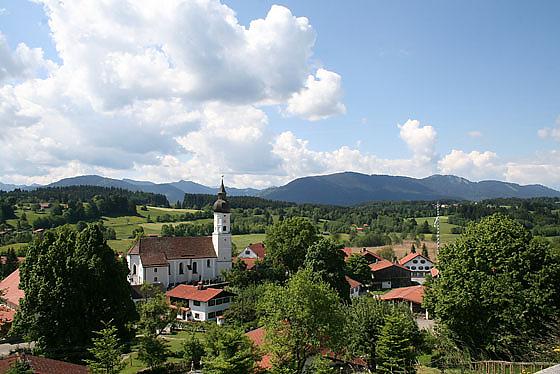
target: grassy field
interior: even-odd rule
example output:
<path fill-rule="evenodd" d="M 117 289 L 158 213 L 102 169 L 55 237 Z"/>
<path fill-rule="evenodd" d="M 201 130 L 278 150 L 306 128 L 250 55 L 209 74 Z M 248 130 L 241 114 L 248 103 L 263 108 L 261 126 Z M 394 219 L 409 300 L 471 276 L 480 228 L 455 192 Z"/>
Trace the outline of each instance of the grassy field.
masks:
<path fill-rule="evenodd" d="M 167 347 L 171 353 L 170 357 L 179 355 L 182 350 L 182 346 L 183 342 L 192 332 L 188 331 L 178 331 L 173 333 L 169 335 L 162 335 L 162 338 L 167 342 Z M 133 352 L 124 360 L 127 364 L 124 370 L 121 371 L 122 374 L 131 374 L 136 373 L 140 370 L 146 367 L 142 362 L 138 360 L 138 355 L 136 351 L 137 348 L 133 347 Z M 171 357 L 166 361 L 171 362 L 178 362 L 182 359 L 175 357 Z M 200 339 L 205 336 L 200 333 L 196 333 Z"/>
<path fill-rule="evenodd" d="M 459 226 L 448 223 L 448 216 L 440 216 L 440 239 L 442 244 L 452 242 L 460 235 L 451 233 L 451 229 Z M 424 221 L 427 221 L 431 228 L 434 228 L 434 222 L 436 217 L 420 217 L 416 218 L 418 225 L 422 225 Z M 426 235 L 426 240 L 431 240 L 431 235 Z"/>
<path fill-rule="evenodd" d="M 243 235 L 233 235 L 232 237 L 232 241 L 238 251 L 240 251 L 245 248 L 250 244 L 251 244 L 264 241 L 264 240 L 266 236 L 265 234 L 245 234 Z"/>
<path fill-rule="evenodd" d="M 12 244 L 1 246 L 0 247 L 0 253 L 4 253 L 8 251 L 11 248 L 18 249 L 26 247 L 29 244 L 27 243 L 14 243 L 16 244 Z"/>

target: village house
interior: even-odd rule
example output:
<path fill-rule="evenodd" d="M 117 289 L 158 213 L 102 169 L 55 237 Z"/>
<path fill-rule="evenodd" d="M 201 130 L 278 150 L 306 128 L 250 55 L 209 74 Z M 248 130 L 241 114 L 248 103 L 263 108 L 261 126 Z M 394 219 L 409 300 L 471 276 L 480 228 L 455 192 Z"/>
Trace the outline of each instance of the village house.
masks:
<path fill-rule="evenodd" d="M 212 236 L 202 237 L 141 237 L 128 252 L 127 257 L 129 269 L 129 282 L 133 285 L 148 283 L 162 283 L 166 288 L 177 284 L 216 280 L 221 278 L 223 271 L 231 269 L 232 263 L 231 251 L 232 247 L 231 240 L 230 207 L 227 201 L 225 188 L 222 180 L 217 199 L 213 206 L 214 214 L 214 230 Z"/>
<path fill-rule="evenodd" d="M 368 264 L 371 264 L 379 262 L 384 260 L 383 258 L 371 250 L 370 250 L 366 248 L 354 248 L 346 247 L 342 249 L 341 249 L 344 253 L 345 261 L 346 261 L 353 255 L 361 255 L 367 260 Z"/>
<path fill-rule="evenodd" d="M 4 331 L 9 330 L 15 314 L 19 308 L 20 300 L 24 298 L 24 291 L 19 288 L 20 278 L 20 274 L 19 269 L 17 269 L 0 282 L 0 290 L 3 294 L 2 295 L 3 302 L 0 306 L 0 330 Z"/>
<path fill-rule="evenodd" d="M 195 285 L 197 286 L 181 284 L 166 293 L 167 298 L 170 305 L 177 310 L 177 319 L 185 321 L 203 321 L 214 320 L 223 315 L 224 311 L 229 308 L 231 302 L 234 294 L 222 289 L 212 288 L 208 288 L 201 284 Z"/>
<path fill-rule="evenodd" d="M 252 269 L 255 265 L 257 261 L 262 261 L 265 257 L 266 253 L 266 249 L 263 243 L 255 243 L 249 245 L 242 251 L 240 253 L 236 258 L 238 260 L 244 263 L 248 270 Z"/>
<path fill-rule="evenodd" d="M 410 286 L 411 281 L 411 273 L 409 269 L 399 264 L 383 259 L 383 260 L 369 265 L 372 273 L 372 284 L 374 289 L 387 289 Z"/>
<path fill-rule="evenodd" d="M 5 373 L 12 369 L 18 360 L 24 361 L 29 364 L 32 373 L 45 374 L 90 374 L 91 372 L 87 366 L 79 365 L 62 361 L 26 354 L 13 354 L 4 358 L 0 359 L 0 373 Z"/>
<path fill-rule="evenodd" d="M 345 276 L 346 282 L 349 284 L 350 288 L 350 298 L 357 297 L 361 294 L 363 284 L 347 276 Z"/>
<path fill-rule="evenodd" d="M 379 296 L 379 299 L 385 301 L 389 301 L 408 304 L 411 312 L 416 313 L 425 313 L 425 318 L 428 319 L 430 318 L 426 309 L 422 307 L 422 305 L 424 294 L 424 286 L 420 285 L 398 288 L 393 289 L 385 294 Z"/>
<path fill-rule="evenodd" d="M 419 253 L 410 253 L 400 260 L 399 259 L 399 264 L 405 267 L 411 271 L 411 280 L 422 284 L 425 280 L 425 277 L 430 274 L 431 270 L 434 266 L 433 262 L 427 257 Z"/>

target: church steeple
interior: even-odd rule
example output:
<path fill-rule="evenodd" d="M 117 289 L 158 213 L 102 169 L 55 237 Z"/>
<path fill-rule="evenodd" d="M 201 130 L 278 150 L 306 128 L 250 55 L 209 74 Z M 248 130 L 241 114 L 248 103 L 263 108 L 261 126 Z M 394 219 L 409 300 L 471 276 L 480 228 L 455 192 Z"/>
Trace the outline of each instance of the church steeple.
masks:
<path fill-rule="evenodd" d="M 217 195 L 218 197 L 216 201 L 213 206 L 213 208 L 214 212 L 219 213 L 230 213 L 230 207 L 228 202 L 227 201 L 227 194 L 225 189 L 223 180 L 223 176 L 222 175 L 221 185 Z"/>

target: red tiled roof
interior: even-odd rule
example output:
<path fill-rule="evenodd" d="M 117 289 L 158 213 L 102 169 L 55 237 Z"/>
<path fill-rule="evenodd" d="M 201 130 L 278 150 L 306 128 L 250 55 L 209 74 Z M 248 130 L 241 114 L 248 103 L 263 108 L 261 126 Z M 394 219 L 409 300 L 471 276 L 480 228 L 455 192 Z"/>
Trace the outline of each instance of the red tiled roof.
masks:
<path fill-rule="evenodd" d="M 245 335 L 251 340 L 255 347 L 260 348 L 264 343 L 266 333 L 265 329 L 261 327 L 251 331 L 247 332 Z M 268 369 L 272 368 L 271 357 L 270 355 L 263 355 L 260 362 L 257 363 L 258 367 L 264 369 Z"/>
<path fill-rule="evenodd" d="M 128 254 L 133 254 L 140 255 L 143 266 L 167 266 L 168 260 L 181 259 L 204 258 L 217 258 L 211 236 L 205 237 L 146 237 L 140 238 L 128 252 Z"/>
<path fill-rule="evenodd" d="M 261 242 L 259 243 L 250 244 L 248 247 L 249 248 L 256 254 L 259 259 L 263 259 L 265 257 L 266 253 L 266 249 L 263 243 Z"/>
<path fill-rule="evenodd" d="M 389 267 L 394 266 L 399 267 L 408 271 L 410 271 L 410 270 L 397 263 L 394 263 L 390 261 L 384 259 L 380 261 L 369 265 L 370 268 L 373 272 L 388 268 Z"/>
<path fill-rule="evenodd" d="M 251 270 L 259 259 L 255 258 L 241 258 L 237 257 L 232 260 L 236 261 L 238 260 L 244 263 L 245 263 L 246 267 L 247 270 Z"/>
<path fill-rule="evenodd" d="M 16 311 L 13 309 L 3 305 L 0 305 L 0 325 L 4 324 L 5 323 L 11 323 L 13 320 Z"/>
<path fill-rule="evenodd" d="M 189 300 L 193 300 L 197 301 L 206 302 L 218 296 L 228 296 L 232 294 L 222 289 L 208 288 L 199 289 L 198 286 L 194 286 L 181 284 L 177 286 L 171 290 L 166 292 L 166 296 L 182 299 Z"/>
<path fill-rule="evenodd" d="M 433 278 L 435 278 L 439 276 L 439 270 L 437 268 L 433 267 L 430 269 L 430 273 Z"/>
<path fill-rule="evenodd" d="M 400 264 L 403 265 L 408 262 L 412 260 L 417 257 L 421 257 L 428 261 L 432 262 L 431 261 L 430 259 L 417 252 L 418 253 L 410 253 L 404 257 L 400 260 L 399 261 Z"/>
<path fill-rule="evenodd" d="M 18 308 L 20 300 L 24 298 L 24 291 L 19 288 L 20 278 L 20 274 L 19 269 L 17 269 L 9 275 L 5 279 L 0 282 L 0 290 L 4 291 L 3 297 L 6 301 L 7 305 L 12 308 Z"/>
<path fill-rule="evenodd" d="M 345 278 L 347 282 L 350 286 L 350 288 L 357 288 L 363 285 L 359 282 L 347 276 L 345 276 Z"/>
<path fill-rule="evenodd" d="M 354 254 L 359 255 L 365 256 L 366 255 L 370 255 L 376 258 L 378 262 L 383 260 L 383 258 L 376 253 L 365 248 L 363 248 L 360 250 L 355 250 L 354 248 L 346 247 L 342 249 L 340 249 L 344 252 L 345 256 L 345 260 L 348 260 L 349 257 Z"/>
<path fill-rule="evenodd" d="M 6 373 L 19 358 L 28 362 L 29 362 L 34 374 L 87 374 L 91 372 L 88 367 L 80 365 L 68 363 L 67 362 L 29 355 L 12 355 L 0 360 L 0 373 Z"/>
<path fill-rule="evenodd" d="M 420 285 L 412 286 L 393 289 L 385 294 L 380 296 L 380 300 L 392 300 L 409 301 L 417 304 L 421 304 L 423 299 L 424 293 L 424 286 Z"/>

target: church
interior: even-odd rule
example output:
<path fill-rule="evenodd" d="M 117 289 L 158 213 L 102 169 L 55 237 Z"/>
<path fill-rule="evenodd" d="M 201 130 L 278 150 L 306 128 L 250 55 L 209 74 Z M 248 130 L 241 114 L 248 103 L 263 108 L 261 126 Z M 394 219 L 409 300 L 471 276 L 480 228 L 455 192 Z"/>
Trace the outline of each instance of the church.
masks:
<path fill-rule="evenodd" d="M 141 237 L 127 253 L 127 258 L 129 269 L 129 282 L 133 285 L 139 285 L 145 283 L 160 283 L 166 288 L 178 284 L 217 280 L 221 278 L 223 271 L 231 269 L 232 264 L 231 213 L 224 185 L 222 180 L 217 199 L 213 205 L 214 217 L 214 226 L 212 236 L 200 237 Z"/>

